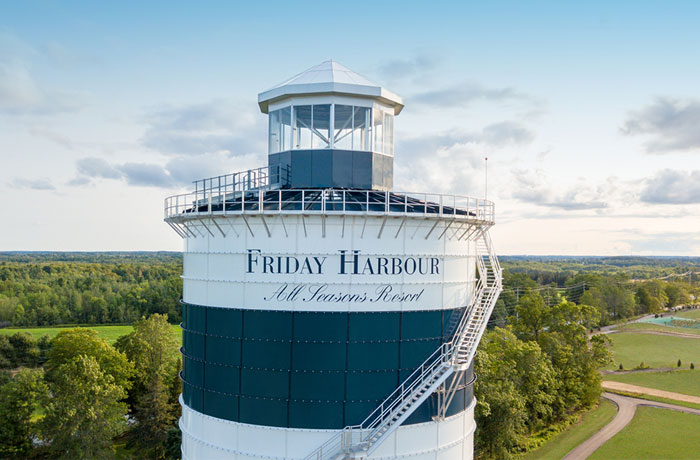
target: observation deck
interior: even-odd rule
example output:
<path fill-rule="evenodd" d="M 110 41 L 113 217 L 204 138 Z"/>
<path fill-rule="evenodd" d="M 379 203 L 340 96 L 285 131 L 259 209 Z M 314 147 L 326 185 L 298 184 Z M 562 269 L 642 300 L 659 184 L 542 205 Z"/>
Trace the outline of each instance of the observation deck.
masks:
<path fill-rule="evenodd" d="M 495 223 L 495 209 L 493 201 L 460 195 L 390 191 L 325 188 L 314 189 L 310 188 L 298 189 L 288 188 L 288 170 L 281 166 L 273 166 L 194 181 L 196 187 L 193 192 L 171 196 L 165 199 L 165 222 L 176 223 L 188 220 L 231 215 L 287 214 L 356 215 L 380 215 L 402 217 L 422 217 L 428 219 L 467 221 L 488 227 Z"/>

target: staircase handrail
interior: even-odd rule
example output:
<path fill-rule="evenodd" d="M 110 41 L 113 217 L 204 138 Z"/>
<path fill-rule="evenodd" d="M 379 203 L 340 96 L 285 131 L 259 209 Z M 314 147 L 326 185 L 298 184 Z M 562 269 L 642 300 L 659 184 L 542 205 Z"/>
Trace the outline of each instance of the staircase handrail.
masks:
<path fill-rule="evenodd" d="M 493 309 L 502 287 L 502 269 L 495 254 L 487 231 L 483 231 L 477 241 L 476 259 L 479 278 L 476 283 L 474 293 L 460 320 L 452 339 L 441 345 L 413 372 L 374 410 L 358 425 L 347 426 L 308 455 L 304 460 L 324 460 L 344 454 L 353 454 L 364 451 L 368 451 L 371 447 L 370 442 L 381 429 L 395 420 L 395 415 L 408 398 L 412 398 L 419 386 L 429 380 L 442 366 L 461 367 L 470 365 L 479 342 L 487 326 L 488 317 Z M 473 335 L 469 333 L 469 327 L 475 315 L 484 316 Z M 471 345 L 466 356 L 461 356 L 459 352 L 464 342 L 469 339 Z M 478 240 L 483 239 L 485 253 L 480 252 Z M 490 268 L 485 264 L 484 257 L 488 259 Z M 484 311 L 477 311 L 478 306 L 482 306 Z M 332 457 L 325 456 L 329 451 Z"/>

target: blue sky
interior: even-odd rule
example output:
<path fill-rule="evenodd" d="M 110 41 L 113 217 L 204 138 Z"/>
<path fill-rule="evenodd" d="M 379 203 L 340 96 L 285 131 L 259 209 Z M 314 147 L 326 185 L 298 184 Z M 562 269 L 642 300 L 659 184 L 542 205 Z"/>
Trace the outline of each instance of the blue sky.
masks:
<path fill-rule="evenodd" d="M 0 250 L 179 250 L 182 242 L 162 221 L 162 197 L 187 190 L 190 180 L 264 165 L 266 118 L 257 108 L 256 94 L 330 57 L 403 96 L 407 107 L 397 119 L 395 189 L 483 195 L 483 157 L 489 156 L 489 197 L 497 201 L 498 221 L 493 233 L 500 252 L 510 254 L 633 254 L 700 255 L 700 34 L 697 30 L 700 2 L 265 2 L 20 2 L 0 3 L 0 192 L 4 198 Z"/>

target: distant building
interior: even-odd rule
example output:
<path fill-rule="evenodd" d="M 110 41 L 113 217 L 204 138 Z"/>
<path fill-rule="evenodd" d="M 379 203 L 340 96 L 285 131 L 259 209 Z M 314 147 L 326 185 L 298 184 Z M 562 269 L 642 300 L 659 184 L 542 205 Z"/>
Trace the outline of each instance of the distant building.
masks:
<path fill-rule="evenodd" d="M 430 193 L 393 192 L 394 118 L 403 110 L 402 98 L 333 61 L 326 61 L 259 95 L 260 111 L 269 115 L 268 167 L 195 181 L 195 192 L 165 199 L 165 220 L 184 240 L 182 444 L 183 459 L 294 459 L 325 460 L 351 458 L 472 459 L 474 431 L 473 356 L 501 288 L 501 271 L 487 232 L 494 223 L 494 203 L 482 199 Z"/>

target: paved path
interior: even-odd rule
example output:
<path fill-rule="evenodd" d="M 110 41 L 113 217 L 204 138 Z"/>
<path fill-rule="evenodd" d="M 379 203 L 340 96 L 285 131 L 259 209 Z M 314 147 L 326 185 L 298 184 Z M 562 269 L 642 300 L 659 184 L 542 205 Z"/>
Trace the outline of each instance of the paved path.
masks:
<path fill-rule="evenodd" d="M 588 439 L 567 454 L 562 460 L 584 460 L 594 453 L 601 446 L 624 428 L 634 417 L 637 406 L 647 406 L 674 410 L 694 414 L 700 416 L 700 409 L 695 409 L 664 403 L 657 402 L 636 398 L 628 397 L 606 392 L 602 396 L 618 405 L 618 412 L 614 419 L 607 425 Z"/>
<path fill-rule="evenodd" d="M 687 370 L 686 368 L 670 367 L 660 367 L 658 368 L 630 369 L 631 370 L 601 370 L 600 372 L 603 376 L 612 374 L 619 375 L 629 374 L 646 373 L 674 372 L 679 371 Z"/>
<path fill-rule="evenodd" d="M 633 393 L 643 394 L 686 402 L 700 404 L 700 397 L 651 388 L 613 381 L 603 381 L 602 386 L 604 389 L 621 391 Z"/>
<path fill-rule="evenodd" d="M 593 333 L 593 335 L 598 334 L 606 334 L 610 333 L 615 332 L 617 328 L 623 325 L 642 321 L 649 318 L 653 317 L 652 313 L 636 319 L 628 321 L 622 323 L 614 324 L 602 327 L 601 327 L 599 331 Z"/>
<path fill-rule="evenodd" d="M 658 335 L 673 336 L 700 339 L 700 334 L 685 333 L 681 331 L 677 332 L 668 331 L 638 330 L 633 329 L 629 330 L 619 330 L 618 328 L 627 324 L 644 323 L 646 319 L 653 318 L 654 314 L 648 314 L 634 320 L 602 327 L 600 330 L 593 333 L 590 335 L 603 334 L 632 333 L 640 333 Z"/>
<path fill-rule="evenodd" d="M 696 339 L 700 339 L 700 334 L 696 334 L 679 332 L 670 332 L 662 331 L 646 330 L 640 329 L 642 330 L 613 330 L 605 333 L 608 334 L 618 334 L 627 333 L 646 334 L 667 336 L 687 338 Z"/>

